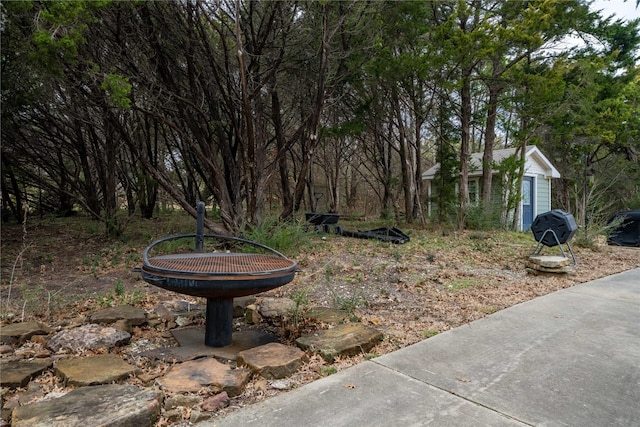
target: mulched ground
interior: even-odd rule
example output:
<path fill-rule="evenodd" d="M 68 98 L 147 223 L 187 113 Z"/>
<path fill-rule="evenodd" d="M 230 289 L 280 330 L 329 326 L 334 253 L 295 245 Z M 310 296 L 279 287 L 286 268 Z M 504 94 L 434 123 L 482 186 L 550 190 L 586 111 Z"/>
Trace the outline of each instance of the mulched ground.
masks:
<path fill-rule="evenodd" d="M 525 260 L 535 247 L 534 239 L 527 233 L 481 232 L 431 232 L 410 230 L 411 241 L 403 246 L 370 240 L 362 240 L 327 234 L 312 235 L 308 247 L 298 253 L 289 255 L 297 261 L 300 269 L 292 283 L 269 292 L 268 296 L 289 297 L 299 304 L 299 316 L 279 324 L 265 324 L 260 326 L 280 335 L 283 341 L 290 343 L 304 331 L 323 326 L 307 322 L 303 311 L 314 306 L 327 306 L 347 310 L 353 320 L 375 327 L 384 334 L 384 340 L 367 354 L 338 359 L 330 365 L 319 357 L 311 355 L 309 362 L 298 372 L 275 387 L 258 377 L 253 379 L 242 395 L 235 398 L 219 415 L 277 394 L 280 390 L 299 386 L 372 357 L 390 352 L 514 305 L 554 291 L 640 266 L 640 249 L 608 246 L 601 242 L 590 248 L 573 248 L 578 262 L 572 274 L 531 275 L 525 269 Z M 149 310 L 160 300 L 176 299 L 176 295 L 147 284 L 131 268 L 140 265 L 143 246 L 124 243 L 105 243 L 96 233 L 76 228 L 61 227 L 59 223 L 39 222 L 25 230 L 19 226 L 4 226 L 2 230 L 2 287 L 0 291 L 1 321 L 38 320 L 49 325 L 64 324 L 103 307 L 121 304 L 132 304 Z M 153 328 L 135 328 L 133 342 L 167 341 L 166 333 Z M 150 376 L 164 371 L 166 366 L 150 363 L 145 368 Z M 43 382 L 54 388 L 56 379 L 50 375 Z M 544 253 L 559 254 L 558 248 L 545 248 Z"/>

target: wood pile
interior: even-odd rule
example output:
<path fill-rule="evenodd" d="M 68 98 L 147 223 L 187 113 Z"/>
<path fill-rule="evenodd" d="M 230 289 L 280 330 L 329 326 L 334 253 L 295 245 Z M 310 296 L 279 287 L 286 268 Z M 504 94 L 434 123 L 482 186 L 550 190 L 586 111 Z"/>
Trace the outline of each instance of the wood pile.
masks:
<path fill-rule="evenodd" d="M 571 266 L 569 258 L 562 256 L 531 255 L 530 255 L 527 258 L 526 264 L 527 272 L 531 274 L 549 273 L 562 274 L 569 274 L 573 273 L 573 266 Z"/>

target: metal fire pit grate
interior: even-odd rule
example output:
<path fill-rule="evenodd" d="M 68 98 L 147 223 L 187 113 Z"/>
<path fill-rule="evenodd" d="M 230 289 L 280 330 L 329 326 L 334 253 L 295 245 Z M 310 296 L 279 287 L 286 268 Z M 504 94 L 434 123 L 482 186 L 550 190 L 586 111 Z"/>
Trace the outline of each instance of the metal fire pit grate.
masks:
<path fill-rule="evenodd" d="M 224 253 L 194 253 L 190 254 L 178 254 L 154 257 L 147 260 L 149 265 L 145 265 L 144 270 L 153 273 L 160 274 L 195 275 L 201 281 L 203 276 L 211 276 L 211 280 L 217 280 L 219 276 L 250 275 L 263 276 L 290 271 L 295 268 L 295 263 L 287 258 L 282 258 L 264 254 Z"/>

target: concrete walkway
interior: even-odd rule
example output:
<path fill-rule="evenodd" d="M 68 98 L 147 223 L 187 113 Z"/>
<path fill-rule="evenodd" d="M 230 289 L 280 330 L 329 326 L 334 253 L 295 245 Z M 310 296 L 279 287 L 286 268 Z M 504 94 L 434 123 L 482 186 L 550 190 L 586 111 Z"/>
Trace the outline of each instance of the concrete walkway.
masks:
<path fill-rule="evenodd" d="M 403 349 L 358 365 L 260 403 L 231 413 L 226 417 L 197 425 L 204 426 L 419 426 L 424 425 L 449 426 L 640 426 L 640 268 L 562 290 L 510 308 Z"/>

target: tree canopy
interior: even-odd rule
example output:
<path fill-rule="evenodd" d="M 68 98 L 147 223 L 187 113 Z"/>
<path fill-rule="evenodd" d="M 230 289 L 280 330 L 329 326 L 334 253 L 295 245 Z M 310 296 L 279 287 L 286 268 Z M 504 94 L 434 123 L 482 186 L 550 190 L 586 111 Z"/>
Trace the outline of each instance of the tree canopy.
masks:
<path fill-rule="evenodd" d="M 305 209 L 402 219 L 408 222 L 447 222 L 465 227 L 470 209 L 479 208 L 488 216 L 497 204 L 492 199 L 491 172 L 483 174 L 480 206 L 475 208 L 468 192 L 469 154 L 482 151 L 484 165 L 492 165 L 494 148 L 539 145 L 563 175 L 554 195 L 554 206 L 578 213 L 582 221 L 639 206 L 640 99 L 639 74 L 640 18 L 629 22 L 602 16 L 583 0 L 500 1 L 496 0 L 382 1 L 286 1 L 202 0 L 169 2 L 59 1 L 1 2 L 2 220 L 22 220 L 26 211 L 64 215 L 80 210 L 104 222 L 109 235 L 123 231 L 123 213 L 151 218 L 161 202 L 180 206 L 195 216 L 195 203 L 201 199 L 214 208 L 206 227 L 221 233 L 238 233 L 272 215 L 288 221 Z M 441 163 L 430 217 L 427 212 L 421 173 L 435 162 Z"/>

